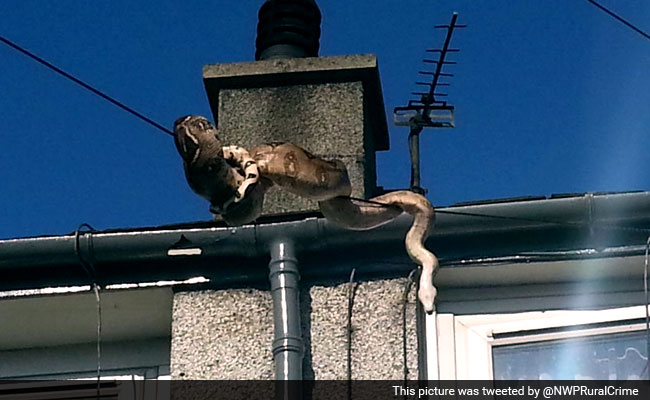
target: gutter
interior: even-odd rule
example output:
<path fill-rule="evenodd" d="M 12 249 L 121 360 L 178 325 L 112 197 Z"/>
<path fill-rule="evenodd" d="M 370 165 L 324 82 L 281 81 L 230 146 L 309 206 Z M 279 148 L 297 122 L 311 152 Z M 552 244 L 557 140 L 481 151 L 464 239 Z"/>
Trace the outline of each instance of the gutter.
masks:
<path fill-rule="evenodd" d="M 412 219 L 404 214 L 391 223 L 371 231 L 349 231 L 331 224 L 323 218 L 298 216 L 299 220 L 253 224 L 235 228 L 223 226 L 191 227 L 182 225 L 138 230 L 110 231 L 80 234 L 81 257 L 92 262 L 97 271 L 98 281 L 103 284 L 149 282 L 159 280 L 182 280 L 201 275 L 208 276 L 215 284 L 226 286 L 256 283 L 268 287 L 266 264 L 273 244 L 279 236 L 293 242 L 297 256 L 311 262 L 301 265 L 301 272 L 306 279 L 337 278 L 350 268 L 332 268 L 337 258 L 346 263 L 368 259 L 369 254 L 378 260 L 406 259 L 403 241 Z M 438 209 L 435 228 L 426 245 L 440 257 L 443 266 L 461 264 L 463 260 L 505 257 L 518 254 L 636 246 L 645 245 L 650 229 L 650 192 L 608 194 L 460 206 Z M 75 239 L 73 235 L 0 240 L 0 290 L 10 290 L 57 286 L 87 285 L 88 279 L 75 252 Z M 366 274 L 395 274 L 395 266 L 386 262 L 368 266 Z M 326 259 L 327 263 L 319 265 L 318 258 Z"/>

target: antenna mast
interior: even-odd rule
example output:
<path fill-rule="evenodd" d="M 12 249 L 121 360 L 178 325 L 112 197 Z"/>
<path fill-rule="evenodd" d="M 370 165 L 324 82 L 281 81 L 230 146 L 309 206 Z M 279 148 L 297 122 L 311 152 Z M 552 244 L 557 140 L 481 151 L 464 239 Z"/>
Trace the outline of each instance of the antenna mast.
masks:
<path fill-rule="evenodd" d="M 457 28 L 463 28 L 467 26 L 456 24 L 458 13 L 454 12 L 449 25 L 436 25 L 435 29 L 447 29 L 445 40 L 442 49 L 427 49 L 426 53 L 435 53 L 439 54 L 438 60 L 424 59 L 423 63 L 435 65 L 435 71 L 419 71 L 419 75 L 431 76 L 431 82 L 416 82 L 417 85 L 429 87 L 427 92 L 421 91 L 412 92 L 412 95 L 421 96 L 417 99 L 409 100 L 408 105 L 404 107 L 395 107 L 394 112 L 394 121 L 397 126 L 410 126 L 409 141 L 409 147 L 411 162 L 411 177 L 410 190 L 424 195 L 427 191 L 420 186 L 419 134 L 425 127 L 440 128 L 454 128 L 454 107 L 436 98 L 447 97 L 447 94 L 435 92 L 438 87 L 449 86 L 447 82 L 440 82 L 440 77 L 453 77 L 453 74 L 442 72 L 444 66 L 456 64 L 456 61 L 446 61 L 447 53 L 458 53 L 459 49 L 449 48 L 453 31 Z"/>

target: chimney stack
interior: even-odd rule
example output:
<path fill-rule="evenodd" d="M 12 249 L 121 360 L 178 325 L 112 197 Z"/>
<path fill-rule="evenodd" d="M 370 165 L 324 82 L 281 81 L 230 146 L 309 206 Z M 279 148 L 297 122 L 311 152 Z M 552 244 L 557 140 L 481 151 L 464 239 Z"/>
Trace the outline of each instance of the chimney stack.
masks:
<path fill-rule="evenodd" d="M 273 142 L 291 142 L 325 159 L 338 158 L 346 164 L 353 189 L 352 196 L 367 198 L 377 195 L 375 151 L 388 150 L 389 144 L 385 112 L 376 56 L 372 55 L 358 55 L 327 57 L 318 57 L 320 32 L 321 13 L 314 0 L 268 0 L 261 6 L 257 28 L 256 53 L 257 61 L 203 66 L 203 78 L 215 123 L 219 129 L 224 144 L 242 146 L 249 149 L 256 145 Z M 280 190 L 272 190 L 266 195 L 263 215 L 313 211 L 319 210 L 316 203 Z"/>

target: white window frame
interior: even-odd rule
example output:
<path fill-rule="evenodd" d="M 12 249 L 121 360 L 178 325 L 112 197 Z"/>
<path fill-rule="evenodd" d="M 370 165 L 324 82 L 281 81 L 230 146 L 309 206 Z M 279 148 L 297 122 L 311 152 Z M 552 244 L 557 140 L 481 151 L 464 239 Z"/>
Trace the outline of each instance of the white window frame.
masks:
<path fill-rule="evenodd" d="M 601 310 L 568 310 L 546 311 L 501 314 L 457 315 L 446 313 L 434 313 L 426 317 L 427 347 L 427 371 L 429 380 L 493 380 L 492 350 L 493 346 L 536 342 L 563 338 L 580 337 L 605 334 L 640 331 L 645 329 L 645 323 L 638 323 L 639 318 L 645 318 L 645 305 Z M 578 329 L 566 332 L 534 333 L 540 329 L 568 327 L 585 325 L 585 329 Z M 589 325 L 607 322 L 620 322 L 614 326 L 600 327 L 587 327 Z M 504 338 L 494 338 L 499 334 L 520 332 L 522 335 L 515 335 Z"/>

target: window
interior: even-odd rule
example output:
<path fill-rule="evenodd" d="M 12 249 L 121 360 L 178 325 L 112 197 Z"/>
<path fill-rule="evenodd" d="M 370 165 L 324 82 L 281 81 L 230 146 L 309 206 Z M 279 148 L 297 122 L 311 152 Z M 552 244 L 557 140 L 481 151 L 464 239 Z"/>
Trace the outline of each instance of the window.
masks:
<path fill-rule="evenodd" d="M 429 379 L 623 379 L 648 379 L 648 359 L 644 318 L 645 308 L 640 306 L 594 311 L 555 311 L 476 315 L 435 314 L 427 317 L 428 366 Z"/>

